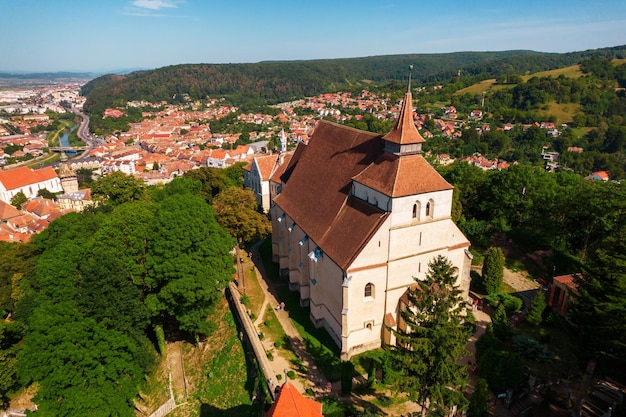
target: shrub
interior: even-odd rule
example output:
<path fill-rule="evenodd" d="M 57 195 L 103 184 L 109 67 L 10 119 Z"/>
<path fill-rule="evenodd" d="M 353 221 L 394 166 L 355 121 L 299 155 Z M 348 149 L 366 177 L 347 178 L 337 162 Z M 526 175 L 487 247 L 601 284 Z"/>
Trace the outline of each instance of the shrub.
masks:
<path fill-rule="evenodd" d="M 350 395 L 352 391 L 352 382 L 354 370 L 354 365 L 349 361 L 344 361 L 341 365 L 341 390 L 342 394 L 346 395 Z"/>
<path fill-rule="evenodd" d="M 507 314 L 510 315 L 515 312 L 520 311 L 523 305 L 522 299 L 513 295 L 506 293 L 487 295 L 484 299 L 489 305 L 496 309 L 501 305 L 503 306 Z"/>
<path fill-rule="evenodd" d="M 554 356 L 553 352 L 549 350 L 546 346 L 540 343 L 530 336 L 526 334 L 520 334 L 513 337 L 512 340 L 513 346 L 516 351 L 525 358 L 539 362 L 551 362 Z"/>
<path fill-rule="evenodd" d="M 287 373 L 287 376 L 291 379 L 295 379 L 296 375 L 295 371 L 291 370 L 290 369 Z"/>
<path fill-rule="evenodd" d="M 248 296 L 245 293 L 241 298 L 240 302 L 244 305 L 248 305 L 250 300 Z"/>
<path fill-rule="evenodd" d="M 274 342 L 274 346 L 277 348 L 281 348 L 283 344 L 282 340 L 280 339 L 279 339 Z"/>

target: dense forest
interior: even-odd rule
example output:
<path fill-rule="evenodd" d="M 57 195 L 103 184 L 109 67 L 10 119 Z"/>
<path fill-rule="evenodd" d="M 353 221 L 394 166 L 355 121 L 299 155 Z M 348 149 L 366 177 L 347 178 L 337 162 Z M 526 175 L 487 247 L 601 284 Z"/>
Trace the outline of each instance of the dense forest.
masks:
<path fill-rule="evenodd" d="M 413 65 L 414 80 L 421 83 L 446 81 L 457 75 L 459 70 L 465 76 L 497 76 L 502 74 L 535 72 L 574 64 L 592 55 L 611 57 L 626 57 L 626 47 L 620 46 L 595 50 L 560 54 L 525 51 L 482 52 L 462 52 L 442 54 L 413 54 L 344 59 L 300 61 L 264 62 L 245 64 L 189 64 L 170 66 L 148 71 L 139 71 L 124 76 L 108 75 L 94 79 L 83 87 L 82 94 L 86 96 L 85 110 L 94 115 L 102 115 L 107 107 L 124 106 L 127 101 L 138 100 L 181 103 L 188 99 L 194 100 L 208 97 L 226 97 L 238 106 L 250 106 L 281 102 L 341 89 L 350 89 L 372 82 L 381 83 L 405 79 L 409 65 Z"/>
<path fill-rule="evenodd" d="M 241 190 L 241 165 L 225 170 L 207 169 L 194 171 L 193 178 L 180 178 L 162 187 L 144 187 L 142 182 L 118 172 L 91 184 L 94 196 L 101 202 L 95 209 L 63 216 L 26 244 L 0 242 L 0 359 L 0 398 L 4 403 L 7 394 L 21 387 L 36 385 L 37 415 L 56 415 L 133 416 L 135 400 L 149 371 L 164 348 L 166 335 L 198 340 L 211 333 L 216 324 L 207 320 L 234 272 L 232 250 L 236 242 L 227 229 L 216 221 L 215 210 L 227 211 L 231 190 Z M 256 231 L 249 227 L 245 235 L 236 235 L 241 240 L 250 239 Z M 208 203 L 215 195 L 220 203 L 215 209 Z M 243 210 L 239 206 L 229 219 L 235 218 Z"/>

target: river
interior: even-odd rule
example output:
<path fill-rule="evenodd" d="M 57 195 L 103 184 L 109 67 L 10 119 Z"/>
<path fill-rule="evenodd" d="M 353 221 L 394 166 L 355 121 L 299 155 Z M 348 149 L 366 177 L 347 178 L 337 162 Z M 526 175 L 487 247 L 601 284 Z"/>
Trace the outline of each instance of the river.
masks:
<path fill-rule="evenodd" d="M 59 139 L 60 146 L 64 147 L 68 147 L 70 146 L 69 141 L 69 137 L 70 133 L 77 129 L 77 126 L 73 126 L 70 130 L 65 132 Z"/>

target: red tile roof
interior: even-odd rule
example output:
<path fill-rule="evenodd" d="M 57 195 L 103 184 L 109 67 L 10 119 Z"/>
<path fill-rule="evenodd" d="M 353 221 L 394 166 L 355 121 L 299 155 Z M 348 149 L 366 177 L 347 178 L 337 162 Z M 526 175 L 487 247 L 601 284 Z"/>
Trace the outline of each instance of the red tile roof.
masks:
<path fill-rule="evenodd" d="M 56 173 L 52 167 L 45 167 L 37 170 L 33 170 L 27 167 L 21 167 L 5 171 L 0 171 L 0 181 L 4 186 L 6 190 L 11 190 L 32 184 L 46 181 L 57 177 Z"/>
<path fill-rule="evenodd" d="M 293 218 L 308 236 L 319 245 L 326 254 L 341 267 L 347 267 L 349 262 L 358 254 L 356 250 L 364 244 L 368 238 L 384 221 L 385 213 L 374 207 L 350 197 L 352 178 L 373 162 L 383 151 L 383 142 L 380 135 L 322 121 L 316 129 L 307 146 L 299 145 L 286 170 L 281 178 L 285 184 L 282 193 L 275 198 L 275 203 L 288 215 Z"/>
<path fill-rule="evenodd" d="M 281 387 L 277 400 L 272 405 L 266 415 L 268 417 L 323 417 L 322 410 L 322 404 L 310 399 L 303 397 L 291 383 L 287 382 Z"/>
<path fill-rule="evenodd" d="M 22 213 L 14 207 L 11 205 L 5 202 L 0 200 L 0 222 L 9 219 L 20 216 Z"/>
<path fill-rule="evenodd" d="M 354 177 L 355 181 L 391 197 L 399 197 L 451 189 L 454 188 L 420 155 L 409 155 L 401 157 L 393 154 L 385 153 L 367 168 Z"/>
<path fill-rule="evenodd" d="M 405 95 L 401 110 L 399 116 L 393 129 L 383 137 L 387 141 L 398 144 L 403 145 L 422 143 L 426 141 L 418 132 L 413 120 L 412 97 L 411 93 L 407 92 Z"/>

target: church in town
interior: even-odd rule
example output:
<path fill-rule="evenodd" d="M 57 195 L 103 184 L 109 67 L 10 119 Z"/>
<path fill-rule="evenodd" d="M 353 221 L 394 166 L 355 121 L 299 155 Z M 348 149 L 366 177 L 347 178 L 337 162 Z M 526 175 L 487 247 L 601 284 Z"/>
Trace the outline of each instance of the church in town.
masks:
<path fill-rule="evenodd" d="M 467 299 L 469 293 L 471 256 L 469 249 L 470 243 L 451 219 L 453 188 L 422 156 L 422 146 L 425 141 L 416 128 L 413 117 L 410 82 L 395 127 L 384 136 L 324 121 L 320 122 L 307 144 L 299 144 L 280 177 L 280 194 L 274 197 L 271 208 L 273 260 L 279 264 L 281 274 L 289 283 L 290 289 L 299 292 L 301 305 L 310 307 L 310 318 L 316 326 L 325 328 L 339 346 L 343 360 L 362 352 L 396 342 L 391 329 L 397 329 L 407 290 L 417 280 L 424 279 L 430 261 L 442 254 L 451 261 L 457 274 L 457 284 Z"/>

